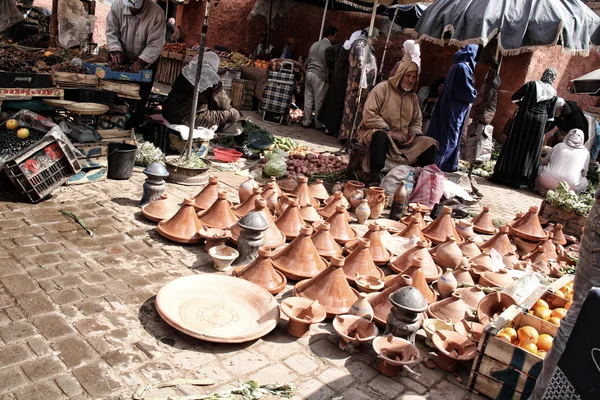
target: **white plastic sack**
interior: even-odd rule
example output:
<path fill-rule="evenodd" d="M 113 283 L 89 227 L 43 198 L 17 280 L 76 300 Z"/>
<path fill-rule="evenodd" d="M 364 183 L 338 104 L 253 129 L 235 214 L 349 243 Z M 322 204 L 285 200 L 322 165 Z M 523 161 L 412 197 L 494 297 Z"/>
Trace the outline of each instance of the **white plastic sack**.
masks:
<path fill-rule="evenodd" d="M 80 0 L 59 0 L 58 19 L 58 44 L 64 48 L 69 48 L 82 45 L 88 42 L 90 33 L 92 33 L 96 20 L 95 16 L 88 15 L 86 10 L 84 9 L 83 4 Z"/>
<path fill-rule="evenodd" d="M 471 197 L 465 189 L 453 182 L 446 179 L 443 184 L 444 199 L 451 199 L 455 197 L 459 197 L 467 202 L 475 202 L 476 200 Z"/>
<path fill-rule="evenodd" d="M 215 125 L 210 128 L 198 127 L 194 128 L 193 139 L 198 139 L 209 140 L 213 139 L 216 131 L 218 127 Z M 180 133 L 181 138 L 184 140 L 188 140 L 189 134 L 189 126 L 185 125 L 175 124 L 168 124 L 167 127 L 176 131 Z"/>

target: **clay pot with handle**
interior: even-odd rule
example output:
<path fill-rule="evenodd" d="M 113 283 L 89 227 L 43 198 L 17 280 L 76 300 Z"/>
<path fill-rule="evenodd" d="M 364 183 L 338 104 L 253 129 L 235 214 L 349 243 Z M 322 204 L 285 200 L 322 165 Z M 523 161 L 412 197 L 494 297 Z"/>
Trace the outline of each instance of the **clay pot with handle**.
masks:
<path fill-rule="evenodd" d="M 363 190 L 365 186 L 362 182 L 354 180 L 350 180 L 346 182 L 345 181 L 343 195 L 349 201 L 353 194 L 358 193 L 362 196 Z"/>
<path fill-rule="evenodd" d="M 367 198 L 368 204 L 371 211 L 370 216 L 371 219 L 378 219 L 382 212 L 385 207 L 386 200 L 385 196 L 384 189 L 379 187 L 371 187 L 368 189 Z"/>

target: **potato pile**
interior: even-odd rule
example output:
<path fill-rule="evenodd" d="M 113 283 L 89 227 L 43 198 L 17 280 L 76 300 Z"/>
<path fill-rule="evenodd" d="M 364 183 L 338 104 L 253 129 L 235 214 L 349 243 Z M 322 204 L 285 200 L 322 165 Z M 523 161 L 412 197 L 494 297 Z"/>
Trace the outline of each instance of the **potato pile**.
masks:
<path fill-rule="evenodd" d="M 309 177 L 315 174 L 331 174 L 339 172 L 347 168 L 347 163 L 342 161 L 339 157 L 329 154 L 324 153 L 320 154 L 308 153 L 306 155 L 296 154 L 291 154 L 286 162 L 288 171 L 287 176 L 295 179 L 299 174 Z"/>

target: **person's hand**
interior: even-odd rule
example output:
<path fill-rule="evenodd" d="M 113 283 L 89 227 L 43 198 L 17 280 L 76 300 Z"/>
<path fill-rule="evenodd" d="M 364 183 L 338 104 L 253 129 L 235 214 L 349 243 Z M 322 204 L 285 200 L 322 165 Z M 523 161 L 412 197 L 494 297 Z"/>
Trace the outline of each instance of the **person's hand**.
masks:
<path fill-rule="evenodd" d="M 143 67 L 139 61 L 136 61 L 132 66 L 132 71 L 136 73 L 143 69 Z"/>
<path fill-rule="evenodd" d="M 122 64 L 124 60 L 124 56 L 123 53 L 119 52 L 117 52 L 111 54 L 111 61 L 116 64 Z"/>
<path fill-rule="evenodd" d="M 403 143 L 403 146 L 407 146 L 411 144 L 414 140 L 416 138 L 416 134 L 414 133 L 409 133 L 408 136 L 407 140 Z"/>

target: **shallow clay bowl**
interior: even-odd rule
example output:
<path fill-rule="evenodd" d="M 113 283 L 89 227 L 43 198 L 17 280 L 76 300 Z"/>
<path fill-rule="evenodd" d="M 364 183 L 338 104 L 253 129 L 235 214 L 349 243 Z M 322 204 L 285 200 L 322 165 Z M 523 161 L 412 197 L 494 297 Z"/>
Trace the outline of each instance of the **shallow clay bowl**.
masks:
<path fill-rule="evenodd" d="M 356 315 L 338 315 L 333 320 L 333 327 L 337 334 L 346 342 L 365 342 L 373 340 L 378 335 L 379 331 L 375 323 L 371 322 L 364 318 Z"/>
<path fill-rule="evenodd" d="M 495 317 L 501 313 L 516 302 L 511 296 L 503 292 L 495 292 L 488 295 L 481 300 L 477 307 L 477 315 L 479 322 L 485 325 L 493 321 Z"/>
<path fill-rule="evenodd" d="M 476 354 L 477 344 L 465 336 L 457 332 L 446 330 L 438 330 L 433 336 L 433 342 L 437 349 L 444 355 L 458 361 L 463 361 L 472 360 Z"/>
<path fill-rule="evenodd" d="M 431 341 L 434 333 L 439 330 L 450 330 L 454 329 L 453 324 L 452 326 L 451 322 L 435 318 L 428 318 L 430 319 L 423 320 L 421 324 L 423 329 L 426 334 L 426 343 L 429 347 L 434 348 L 433 342 Z"/>
<path fill-rule="evenodd" d="M 281 310 L 289 319 L 286 331 L 291 335 L 297 337 L 302 337 L 310 328 L 311 324 L 322 322 L 326 317 L 326 313 L 323 307 L 318 302 L 310 299 L 299 297 L 290 297 L 283 300 L 281 304 Z"/>
<path fill-rule="evenodd" d="M 401 338 L 395 337 L 391 335 L 374 338 L 373 347 L 378 356 L 385 362 L 390 365 L 395 366 L 411 365 L 419 362 L 421 357 L 418 348 L 407 340 Z"/>
<path fill-rule="evenodd" d="M 375 220 L 375 222 L 382 227 L 391 234 L 396 234 L 401 232 L 407 227 L 404 223 L 390 219 L 379 219 Z"/>
<path fill-rule="evenodd" d="M 368 293 L 378 292 L 379 290 L 383 289 L 384 285 L 384 280 L 380 278 L 374 276 L 366 275 L 362 275 L 356 274 L 355 281 L 356 285 L 361 292 Z"/>
<path fill-rule="evenodd" d="M 476 322 L 463 320 L 454 324 L 454 330 L 459 333 L 468 338 L 476 342 L 478 342 L 482 335 L 485 326 L 483 324 Z"/>
<path fill-rule="evenodd" d="M 159 314 L 167 323 L 176 329 L 188 335 L 205 341 L 223 343 L 241 343 L 257 339 L 269 333 L 277 326 L 280 316 L 279 305 L 273 296 L 265 289 L 255 284 L 245 280 L 221 275 L 194 275 L 179 278 L 168 283 L 160 289 L 156 297 L 156 307 Z"/>

